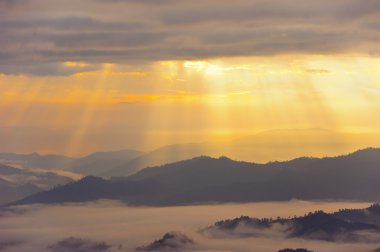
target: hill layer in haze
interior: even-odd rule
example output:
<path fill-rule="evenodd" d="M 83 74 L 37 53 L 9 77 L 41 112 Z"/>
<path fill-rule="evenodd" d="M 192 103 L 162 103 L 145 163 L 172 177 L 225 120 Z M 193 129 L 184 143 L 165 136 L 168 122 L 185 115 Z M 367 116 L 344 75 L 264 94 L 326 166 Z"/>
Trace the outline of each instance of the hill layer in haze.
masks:
<path fill-rule="evenodd" d="M 80 202 L 107 199 L 119 200 L 138 205 L 168 205 L 191 204 L 210 202 L 246 202 L 269 201 L 281 201 L 294 199 L 311 200 L 345 200 L 376 201 L 380 199 L 380 149 L 366 149 L 344 156 L 325 158 L 300 158 L 285 162 L 277 162 L 265 164 L 257 164 L 245 162 L 239 162 L 223 157 L 217 159 L 208 157 L 201 157 L 153 168 L 148 168 L 128 177 L 122 177 L 106 180 L 95 177 L 87 177 L 77 182 L 33 195 L 18 202 L 18 204 Z"/>
<path fill-rule="evenodd" d="M 372 134 L 363 134 L 341 133 L 320 129 L 295 130 L 273 130 L 251 135 L 247 135 L 233 139 L 213 138 L 206 142 L 198 143 L 168 145 L 146 152 L 127 150 L 104 152 L 96 152 L 80 158 L 76 158 L 54 155 L 26 154 L 0 153 L 0 163 L 8 164 L 12 166 L 16 165 L 28 169 L 58 169 L 86 175 L 108 178 L 116 176 L 128 176 L 146 168 L 180 161 L 203 155 L 212 157 L 227 156 L 233 159 L 264 163 L 275 160 L 280 161 L 290 160 L 302 156 L 308 156 L 319 157 L 340 155 L 370 146 L 379 147 L 380 135 Z"/>
<path fill-rule="evenodd" d="M 33 171 L 28 169 L 22 169 L 0 164 L 0 204 L 3 204 L 12 201 L 18 200 L 23 198 L 34 193 L 49 189 L 54 186 L 59 185 L 63 185 L 73 181 L 73 180 L 67 177 L 56 174 L 52 172 Z"/>

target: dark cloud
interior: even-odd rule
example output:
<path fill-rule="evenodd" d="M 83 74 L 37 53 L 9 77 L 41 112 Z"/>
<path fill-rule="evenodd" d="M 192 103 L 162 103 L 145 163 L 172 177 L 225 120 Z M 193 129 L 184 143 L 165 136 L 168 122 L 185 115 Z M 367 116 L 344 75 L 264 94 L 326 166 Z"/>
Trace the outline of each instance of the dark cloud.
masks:
<path fill-rule="evenodd" d="M 9 65 L 3 64 L 5 65 L 0 65 L 2 72 L 6 74 L 14 74 L 23 73 L 31 75 L 52 75 L 65 76 L 74 74 L 80 72 L 94 71 L 100 69 L 100 66 L 93 65 L 89 66 L 67 66 L 63 63 L 58 63 L 54 62 L 50 63 L 42 63 L 35 64 L 25 64 Z"/>
<path fill-rule="evenodd" d="M 164 33 L 146 32 L 124 33 L 120 32 L 120 33 L 109 32 L 105 32 L 89 33 L 78 33 L 62 34 L 51 36 L 46 36 L 45 38 L 50 41 L 58 48 L 115 48 L 119 48 L 122 44 L 125 48 L 132 47 L 140 47 L 144 45 L 153 45 L 157 43 L 161 43 L 163 39 L 168 35 Z"/>
<path fill-rule="evenodd" d="M 54 244 L 48 246 L 48 249 L 53 252 L 100 252 L 109 251 L 109 250 L 112 246 L 104 242 L 96 242 L 89 240 L 71 237 L 64 239 Z"/>
<path fill-rule="evenodd" d="M 39 65 L 75 60 L 93 63 L 123 63 L 146 62 L 162 60 L 202 59 L 216 57 L 251 56 L 264 56 L 289 53 L 318 54 L 355 53 L 377 55 L 380 37 L 378 19 L 380 12 L 380 1 L 373 0 L 365 1 L 353 0 L 331 1 L 326 0 L 306 2 L 302 0 L 266 1 L 237 0 L 232 3 L 226 0 L 188 1 L 138 1 L 134 0 L 122 1 L 86 0 L 79 3 L 70 0 L 64 5 L 59 1 L 36 0 L 27 2 L 19 0 L 15 2 L 3 0 L 0 4 L 2 8 L 0 20 L 0 72 L 7 73 L 62 74 L 62 70 L 50 69 Z M 27 67 L 32 63 L 34 67 Z"/>
<path fill-rule="evenodd" d="M 167 11 L 161 19 L 168 24 L 190 24 L 210 22 L 223 22 L 246 21 L 265 24 L 285 25 L 283 22 L 297 25 L 296 21 L 306 24 L 311 24 L 315 21 L 325 24 L 331 22 L 338 23 L 342 21 L 356 22 L 352 18 L 368 17 L 379 13 L 379 2 L 375 0 L 363 2 L 356 0 L 352 0 L 330 1 L 324 0 L 316 2 L 306 2 L 302 0 L 267 1 L 259 0 L 252 1 L 244 0 L 239 0 L 232 3 L 228 1 L 214 1 L 210 0 L 206 2 L 208 3 L 195 5 L 192 9 L 186 8 L 181 8 L 175 12 Z M 283 23 L 276 23 L 279 21 Z"/>
<path fill-rule="evenodd" d="M 134 22 L 112 21 L 104 21 L 100 19 L 96 19 L 92 17 L 82 16 L 66 16 L 62 17 L 40 17 L 24 18 L 7 20 L 3 21 L 0 27 L 5 31 L 12 31 L 12 29 L 29 30 L 29 29 L 37 31 L 45 29 L 51 29 L 57 31 L 75 30 L 75 31 L 88 29 L 93 30 L 103 30 L 108 31 L 115 30 L 119 30 L 123 31 L 128 30 L 134 30 L 143 28 L 145 26 L 141 23 Z"/>
<path fill-rule="evenodd" d="M 8 7 L 8 8 L 13 6 L 15 5 L 24 4 L 28 2 L 30 0 L 0 0 L 0 6 L 4 7 Z"/>

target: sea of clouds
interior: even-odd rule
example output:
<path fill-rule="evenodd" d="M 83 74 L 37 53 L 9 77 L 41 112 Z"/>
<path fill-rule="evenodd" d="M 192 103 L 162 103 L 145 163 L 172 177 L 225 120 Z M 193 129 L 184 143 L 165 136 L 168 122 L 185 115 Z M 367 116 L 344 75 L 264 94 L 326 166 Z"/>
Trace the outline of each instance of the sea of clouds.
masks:
<path fill-rule="evenodd" d="M 184 248 L 189 251 L 242 251 L 276 252 L 280 249 L 289 247 L 294 248 L 307 248 L 314 251 L 329 252 L 347 251 L 352 252 L 368 252 L 380 247 L 380 244 L 350 243 L 339 243 L 316 241 L 309 241 L 301 239 L 286 239 L 277 236 L 257 237 L 235 237 L 218 239 L 202 235 L 199 230 L 220 220 L 246 215 L 259 218 L 268 217 L 287 217 L 304 214 L 316 210 L 331 212 L 344 208 L 363 208 L 368 207 L 370 203 L 340 202 L 308 202 L 302 201 L 212 205 L 165 207 L 130 207 L 118 202 L 110 201 L 101 201 L 93 203 L 77 204 L 20 206 L 0 211 L 0 251 L 13 252 L 25 251 L 32 252 L 59 252 L 134 251 L 138 247 L 145 246 L 160 238 L 167 232 L 174 231 L 189 237 L 194 243 Z"/>

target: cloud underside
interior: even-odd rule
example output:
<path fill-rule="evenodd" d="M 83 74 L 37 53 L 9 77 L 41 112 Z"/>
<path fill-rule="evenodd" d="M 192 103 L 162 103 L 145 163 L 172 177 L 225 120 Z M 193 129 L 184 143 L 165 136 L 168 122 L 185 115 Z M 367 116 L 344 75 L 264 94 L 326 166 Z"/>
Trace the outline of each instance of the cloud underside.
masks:
<path fill-rule="evenodd" d="M 70 74 L 73 69 L 62 69 L 57 64 L 68 61 L 77 61 L 94 63 L 143 64 L 147 62 L 166 60 L 186 60 L 225 57 L 256 56 L 266 56 L 282 54 L 333 54 L 356 53 L 376 56 L 379 52 L 380 2 L 375 0 L 362 1 L 354 0 L 306 2 L 301 0 L 267 1 L 258 1 L 238 0 L 233 2 L 210 0 L 194 2 L 188 1 L 148 1 L 119 1 L 85 0 L 80 3 L 70 0 L 64 4 L 60 1 L 34 0 L 10 1 L 2 0 L 0 14 L 0 34 L 0 72 L 5 73 L 50 74 L 65 75 Z"/>

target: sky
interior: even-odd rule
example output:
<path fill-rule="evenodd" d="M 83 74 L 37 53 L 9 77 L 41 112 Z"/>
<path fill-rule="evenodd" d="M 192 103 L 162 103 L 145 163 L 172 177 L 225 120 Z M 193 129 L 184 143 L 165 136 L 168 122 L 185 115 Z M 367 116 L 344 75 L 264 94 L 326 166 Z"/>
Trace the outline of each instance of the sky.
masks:
<path fill-rule="evenodd" d="M 320 129 L 347 134 L 363 134 L 380 143 L 380 68 L 380 2 L 376 0 L 322 0 L 318 1 L 292 0 L 234 0 L 175 1 L 171 0 L 80 0 L 0 0 L 0 151 L 19 152 L 60 153 L 73 156 L 83 155 L 92 151 L 131 148 L 147 151 L 168 144 L 211 141 L 239 138 L 273 130 L 284 129 L 289 130 Z M 363 140 L 359 146 L 373 145 Z"/>

